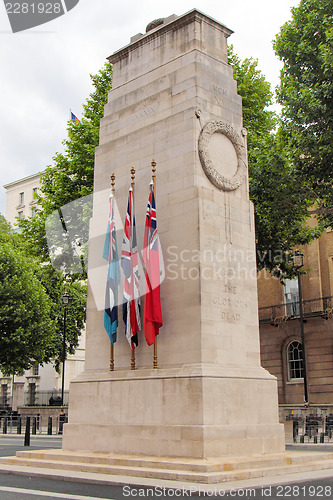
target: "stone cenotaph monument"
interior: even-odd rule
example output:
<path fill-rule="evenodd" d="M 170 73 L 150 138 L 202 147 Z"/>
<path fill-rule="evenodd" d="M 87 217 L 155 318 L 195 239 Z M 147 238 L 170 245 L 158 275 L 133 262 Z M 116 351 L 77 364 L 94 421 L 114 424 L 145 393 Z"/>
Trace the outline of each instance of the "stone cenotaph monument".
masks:
<path fill-rule="evenodd" d="M 277 382 L 260 364 L 254 222 L 253 207 L 249 199 L 246 134 L 242 120 L 242 104 L 232 70 L 227 61 L 227 38 L 233 33 L 222 24 L 195 9 L 185 14 L 158 20 L 148 25 L 146 33 L 134 36 L 129 44 L 109 57 L 113 67 L 113 83 L 100 127 L 100 143 L 96 151 L 93 215 L 90 228 L 89 280 L 85 371 L 70 384 L 69 424 L 64 426 L 63 451 L 81 450 L 115 454 L 200 459 L 284 452 L 284 430 L 278 419 Z M 135 214 L 140 249 L 150 183 L 152 158 L 157 164 L 156 191 L 158 230 L 164 258 L 165 278 L 161 285 L 161 298 L 164 324 L 158 336 L 158 368 L 153 368 L 153 347 L 148 347 L 141 331 L 136 351 L 136 369 L 131 371 L 131 352 L 121 319 L 114 348 L 115 370 L 110 372 L 110 342 L 103 325 L 103 317 L 106 271 L 102 257 L 107 218 L 111 173 L 116 177 L 115 197 L 121 220 L 125 217 L 131 168 L 135 167 Z"/>

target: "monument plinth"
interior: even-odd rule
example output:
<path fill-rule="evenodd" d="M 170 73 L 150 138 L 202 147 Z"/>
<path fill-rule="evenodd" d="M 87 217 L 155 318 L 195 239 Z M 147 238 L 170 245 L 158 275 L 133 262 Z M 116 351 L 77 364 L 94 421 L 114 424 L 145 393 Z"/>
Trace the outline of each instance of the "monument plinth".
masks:
<path fill-rule="evenodd" d="M 242 104 L 232 70 L 227 61 L 227 38 L 232 32 L 220 23 L 194 9 L 181 17 L 172 16 L 153 25 L 146 34 L 133 37 L 131 43 L 108 58 L 113 64 L 113 85 L 100 127 L 100 144 L 96 151 L 94 194 L 94 210 L 90 231 L 89 280 L 85 371 L 70 386 L 69 423 L 64 428 L 63 449 L 128 454 L 200 458 L 270 453 L 284 451 L 284 431 L 278 420 L 277 381 L 260 364 L 253 206 L 249 200 L 246 143 L 246 133 L 242 121 Z M 116 198 L 121 218 L 125 216 L 131 166 L 136 170 L 135 202 L 137 227 L 143 228 L 150 180 L 152 157 L 157 161 L 157 213 L 161 246 L 164 254 L 165 276 L 161 289 L 164 325 L 158 337 L 158 369 L 152 369 L 152 348 L 146 345 L 143 334 L 139 334 L 139 346 L 136 350 L 136 371 L 130 370 L 130 349 L 121 324 L 115 346 L 115 372 L 109 372 L 110 356 L 109 339 L 103 327 L 103 312 L 106 272 L 102 265 L 103 237 L 106 228 L 110 174 L 116 174 Z"/>

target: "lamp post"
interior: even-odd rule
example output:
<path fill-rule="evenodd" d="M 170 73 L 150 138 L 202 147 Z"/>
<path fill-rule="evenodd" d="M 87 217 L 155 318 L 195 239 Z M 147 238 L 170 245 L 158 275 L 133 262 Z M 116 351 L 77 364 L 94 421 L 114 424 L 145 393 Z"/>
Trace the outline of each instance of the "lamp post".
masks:
<path fill-rule="evenodd" d="M 66 288 L 64 295 L 62 297 L 62 302 L 64 309 L 63 333 L 63 358 L 62 377 L 62 381 L 61 402 L 61 406 L 65 405 L 64 404 L 64 390 L 65 374 L 65 370 L 66 348 L 66 326 L 67 312 L 67 308 L 69 304 L 72 299 L 69 295 Z"/>
<path fill-rule="evenodd" d="M 307 384 L 306 361 L 306 356 L 304 334 L 303 307 L 302 298 L 301 277 L 300 270 L 304 264 L 304 256 L 297 249 L 293 256 L 293 268 L 297 271 L 298 285 L 299 304 L 300 324 L 301 333 L 302 353 L 302 363 L 304 386 L 304 403 L 308 405 L 308 389 Z"/>

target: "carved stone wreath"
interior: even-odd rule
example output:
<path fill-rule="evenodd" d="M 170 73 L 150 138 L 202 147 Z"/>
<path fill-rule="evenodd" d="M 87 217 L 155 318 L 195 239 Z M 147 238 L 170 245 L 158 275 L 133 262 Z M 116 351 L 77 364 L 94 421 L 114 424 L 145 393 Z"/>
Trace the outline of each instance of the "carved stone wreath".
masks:
<path fill-rule="evenodd" d="M 247 170 L 246 151 L 244 142 L 238 133 L 230 126 L 221 121 L 209 121 L 203 128 L 200 133 L 198 144 L 198 150 L 201 164 L 205 173 L 211 182 L 218 188 L 225 191 L 231 191 L 237 189 L 243 182 L 246 176 Z M 225 135 L 233 144 L 237 157 L 237 169 L 235 174 L 230 178 L 222 175 L 217 171 L 209 155 L 209 144 L 211 137 L 215 133 L 220 133 Z"/>

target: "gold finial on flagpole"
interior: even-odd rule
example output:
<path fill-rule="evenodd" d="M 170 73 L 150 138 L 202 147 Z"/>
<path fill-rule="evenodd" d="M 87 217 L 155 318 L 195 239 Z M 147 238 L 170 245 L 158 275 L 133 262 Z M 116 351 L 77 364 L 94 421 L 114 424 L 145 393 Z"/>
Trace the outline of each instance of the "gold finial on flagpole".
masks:
<path fill-rule="evenodd" d="M 134 194 L 135 178 L 135 171 L 134 167 L 132 167 L 130 173 L 131 171 L 131 186 L 133 193 L 133 197 L 134 199 Z"/>
<path fill-rule="evenodd" d="M 131 171 L 131 185 L 133 201 L 133 206 L 134 204 L 134 196 L 135 178 L 135 171 L 134 167 L 132 167 L 130 173 Z M 136 366 L 135 365 L 135 348 L 134 350 L 131 346 L 131 370 L 135 370 Z M 134 207 L 132 207 L 133 212 L 134 211 Z M 129 314 L 129 311 L 127 311 L 127 314 Z M 132 211 L 132 215 L 133 217 L 133 213 Z"/>
<path fill-rule="evenodd" d="M 114 346 L 115 345 L 111 344 L 110 355 L 110 371 L 114 371 Z M 115 175 L 116 174 L 112 173 L 111 178 L 111 191 L 113 197 L 115 194 Z"/>
<path fill-rule="evenodd" d="M 155 205 L 156 203 L 156 163 L 154 159 L 153 158 L 151 163 L 152 169 L 152 177 L 154 194 L 155 200 Z M 153 359 L 153 368 L 156 369 L 158 368 L 158 363 L 157 344 L 157 336 L 155 336 L 154 348 Z"/>
<path fill-rule="evenodd" d="M 112 173 L 111 178 L 111 191 L 114 196 L 115 193 L 115 178 L 116 178 L 114 173 Z"/>
<path fill-rule="evenodd" d="M 154 189 L 154 197 L 156 194 L 156 163 L 154 159 L 153 158 L 151 163 L 152 169 L 152 178 Z"/>

